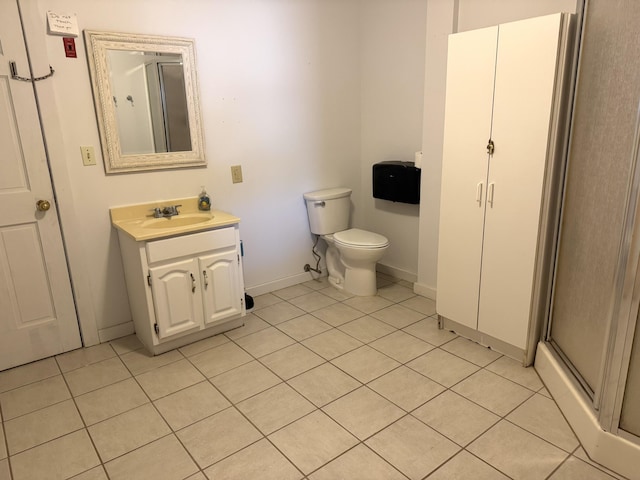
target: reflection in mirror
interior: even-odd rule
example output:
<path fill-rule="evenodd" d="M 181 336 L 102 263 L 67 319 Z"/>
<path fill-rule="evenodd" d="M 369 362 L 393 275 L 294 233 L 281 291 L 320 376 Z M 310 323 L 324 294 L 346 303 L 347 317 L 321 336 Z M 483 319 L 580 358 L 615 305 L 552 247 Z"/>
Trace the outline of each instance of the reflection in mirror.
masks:
<path fill-rule="evenodd" d="M 114 103 L 122 153 L 126 155 L 164 152 L 191 151 L 191 142 L 188 124 L 188 112 L 181 55 L 167 54 L 156 52 L 134 52 L 109 50 L 110 79 L 113 89 Z M 125 103 L 125 98 L 130 104 Z"/>
<path fill-rule="evenodd" d="M 191 39 L 85 31 L 86 42 L 100 132 L 107 173 L 205 165 L 197 91 L 193 43 Z"/>

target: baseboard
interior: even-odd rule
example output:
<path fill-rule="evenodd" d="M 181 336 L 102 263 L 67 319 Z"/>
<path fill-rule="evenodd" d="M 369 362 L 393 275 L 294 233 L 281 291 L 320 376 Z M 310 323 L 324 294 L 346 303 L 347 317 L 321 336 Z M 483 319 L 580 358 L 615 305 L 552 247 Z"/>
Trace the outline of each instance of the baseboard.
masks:
<path fill-rule="evenodd" d="M 640 480 L 640 446 L 633 443 L 623 438 L 602 430 L 594 413 L 589 401 L 581 388 L 574 379 L 567 374 L 563 366 L 548 346 L 540 341 L 537 348 L 535 363 L 535 369 L 577 436 L 588 456 L 594 461 L 611 470 L 632 480 Z"/>
<path fill-rule="evenodd" d="M 266 283 L 249 287 L 245 286 L 245 289 L 248 294 L 252 296 L 257 296 L 308 281 L 318 277 L 318 275 L 310 272 L 304 272 L 292 276 L 279 279 Z"/>
<path fill-rule="evenodd" d="M 414 293 L 425 297 L 435 301 L 436 299 L 436 289 L 430 286 L 416 282 L 414 285 Z"/>
<path fill-rule="evenodd" d="M 304 272 L 292 276 L 279 279 L 263 284 L 245 287 L 246 292 L 250 295 L 257 296 L 308 281 L 318 277 L 316 273 Z M 378 264 L 376 270 L 379 272 L 399 279 L 408 281 L 413 283 L 416 279 L 416 275 L 410 272 L 394 267 Z M 425 294 L 428 298 L 435 299 L 435 292 L 432 298 Z M 326 275 L 326 268 L 323 268 L 324 275 Z"/>
<path fill-rule="evenodd" d="M 133 321 L 132 321 L 98 330 L 98 334 L 100 342 L 101 343 L 107 342 L 119 338 L 135 333 L 135 329 Z"/>
<path fill-rule="evenodd" d="M 376 266 L 376 271 L 390 276 L 401 280 L 405 280 L 414 284 L 417 279 L 417 275 L 413 273 L 391 266 L 378 263 Z"/>

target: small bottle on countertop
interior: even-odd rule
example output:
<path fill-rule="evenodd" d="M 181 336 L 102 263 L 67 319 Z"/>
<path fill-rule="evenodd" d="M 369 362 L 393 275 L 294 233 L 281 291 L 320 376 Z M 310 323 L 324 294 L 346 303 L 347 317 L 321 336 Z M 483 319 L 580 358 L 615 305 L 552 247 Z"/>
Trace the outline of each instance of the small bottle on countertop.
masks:
<path fill-rule="evenodd" d="M 201 186 L 202 190 L 198 198 L 198 209 L 204 211 L 210 211 L 211 207 L 211 201 L 209 196 L 206 191 L 204 186 Z"/>

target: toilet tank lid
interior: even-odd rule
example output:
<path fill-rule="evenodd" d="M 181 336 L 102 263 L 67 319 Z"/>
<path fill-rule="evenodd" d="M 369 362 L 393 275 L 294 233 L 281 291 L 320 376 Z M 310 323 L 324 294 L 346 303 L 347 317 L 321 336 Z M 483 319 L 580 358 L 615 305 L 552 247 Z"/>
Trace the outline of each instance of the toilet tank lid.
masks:
<path fill-rule="evenodd" d="M 352 189 L 344 187 L 335 187 L 337 188 L 332 188 L 314 191 L 303 194 L 305 200 L 317 201 L 328 200 L 345 197 L 350 195 L 352 193 Z"/>

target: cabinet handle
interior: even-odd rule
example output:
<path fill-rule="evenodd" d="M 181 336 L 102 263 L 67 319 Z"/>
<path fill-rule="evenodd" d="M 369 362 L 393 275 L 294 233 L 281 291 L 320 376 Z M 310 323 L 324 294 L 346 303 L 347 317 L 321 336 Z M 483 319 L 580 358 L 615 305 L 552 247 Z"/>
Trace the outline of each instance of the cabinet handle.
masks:
<path fill-rule="evenodd" d="M 205 290 L 208 286 L 208 278 L 206 270 L 203 270 L 204 284 L 204 285 Z"/>
<path fill-rule="evenodd" d="M 483 186 L 483 182 L 481 182 L 477 184 L 476 201 L 479 205 L 480 207 L 482 203 Z"/>
<path fill-rule="evenodd" d="M 494 183 L 490 183 L 488 189 L 488 195 L 487 200 L 491 207 L 493 207 L 494 195 Z"/>
<path fill-rule="evenodd" d="M 195 293 L 196 287 L 196 282 L 193 274 L 191 272 L 190 274 L 192 282 L 192 293 Z"/>

